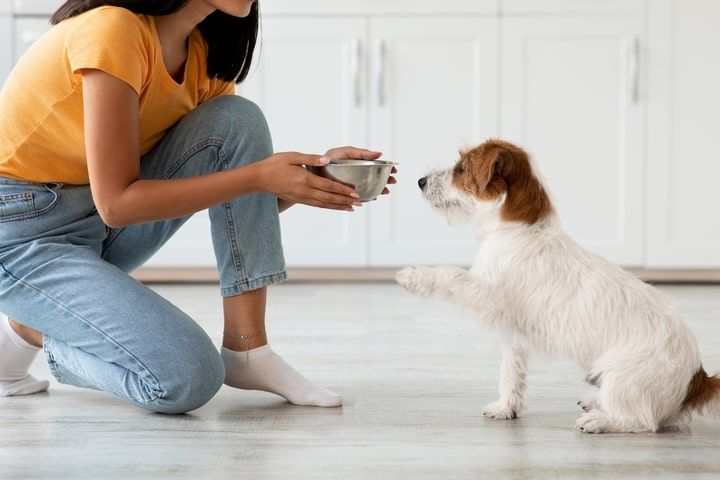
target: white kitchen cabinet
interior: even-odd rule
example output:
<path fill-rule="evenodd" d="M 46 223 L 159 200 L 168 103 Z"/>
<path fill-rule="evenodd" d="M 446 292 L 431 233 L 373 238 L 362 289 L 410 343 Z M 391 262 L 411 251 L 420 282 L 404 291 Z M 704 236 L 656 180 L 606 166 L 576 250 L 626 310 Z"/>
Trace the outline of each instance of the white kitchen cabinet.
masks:
<path fill-rule="evenodd" d="M 333 145 L 354 144 L 383 150 L 386 159 L 400 162 L 399 182 L 392 194 L 349 214 L 296 207 L 281 216 L 288 266 L 380 267 L 419 263 L 469 263 L 474 250 L 472 231 L 449 226 L 424 200 L 415 182 L 431 168 L 445 168 L 457 159 L 457 149 L 499 135 L 530 150 L 550 189 L 565 227 L 581 244 L 625 266 L 660 268 L 720 268 L 720 224 L 711 207 L 720 202 L 720 190 L 714 185 L 720 171 L 712 141 L 720 134 L 715 112 L 720 111 L 720 61 L 715 53 L 720 42 L 720 5 L 714 0 L 453 0 L 346 1 L 326 0 L 265 0 L 263 4 L 263 43 L 259 64 L 239 93 L 258 102 L 268 117 L 277 150 L 320 152 Z M 46 20 L 61 0 L 15 0 L 0 4 L 0 79 L 29 44 L 49 27 Z M 197 214 L 151 262 L 150 266 L 210 266 L 214 263 L 206 214 Z"/>
<path fill-rule="evenodd" d="M 239 89 L 240 94 L 258 103 L 266 115 L 274 140 L 275 151 L 298 151 L 323 154 L 329 147 L 353 144 L 364 145 L 366 141 L 367 84 L 365 78 L 366 43 L 365 21 L 356 19 L 331 18 L 317 19 L 286 19 L 268 18 L 263 21 L 262 42 L 258 64 L 248 79 Z M 352 213 L 327 210 L 297 205 L 281 215 L 284 248 L 287 264 L 294 266 L 365 266 L 367 262 L 367 208 L 360 208 Z M 212 264 L 213 257 L 209 234 L 208 215 L 202 214 L 191 219 L 151 261 L 149 265 L 169 265 L 181 263 L 187 265 Z"/>
<path fill-rule="evenodd" d="M 399 162 L 399 183 L 388 198 L 383 198 L 369 206 L 370 219 L 370 260 L 372 266 L 395 266 L 410 263 L 447 263 L 470 264 L 475 248 L 473 232 L 468 228 L 450 227 L 440 214 L 432 210 L 421 194 L 416 182 L 432 168 L 449 168 L 458 159 L 458 148 L 476 145 L 485 138 L 497 134 L 497 24 L 495 19 L 475 17 L 419 19 L 380 18 L 370 20 L 370 36 L 372 42 L 371 140 L 373 148 L 383 151 L 386 159 Z"/>
<path fill-rule="evenodd" d="M 645 96 L 643 90 L 643 54 L 646 44 L 643 15 L 593 16 L 510 17 L 503 20 L 501 135 L 523 146 L 532 154 L 547 184 L 566 230 L 582 245 L 623 265 L 638 266 L 644 262 L 644 156 Z"/>
<path fill-rule="evenodd" d="M 13 64 L 12 37 L 12 18 L 8 15 L 0 12 L 0 87 L 9 74 Z"/>
<path fill-rule="evenodd" d="M 720 155 L 718 151 L 720 99 L 720 28 L 720 2 L 713 0 L 660 0 L 654 2 L 650 17 L 650 39 L 654 48 L 651 54 L 650 77 L 648 189 L 647 264 L 651 267 L 668 267 L 720 268 L 720 216 L 716 213 L 720 200 Z"/>
<path fill-rule="evenodd" d="M 365 23 L 362 19 L 342 18 L 305 18 L 291 19 L 269 18 L 263 22 L 262 43 L 259 66 L 247 83 L 241 86 L 240 93 L 257 102 L 266 114 L 274 140 L 275 151 L 298 151 L 312 153 L 323 153 L 330 147 L 346 145 L 366 145 L 367 111 L 366 57 L 367 48 Z M 358 208 L 354 213 L 333 211 L 298 205 L 281 215 L 284 244 L 287 263 L 296 266 L 364 266 L 367 262 L 367 208 Z"/>
<path fill-rule="evenodd" d="M 275 140 L 276 151 L 293 150 L 322 153 L 328 146 L 351 144 L 383 150 L 386 159 L 400 162 L 400 181 L 391 195 L 370 203 L 351 214 L 298 206 L 281 215 L 286 259 L 290 266 L 391 266 L 409 263 L 470 263 L 474 250 L 474 238 L 470 229 L 451 228 L 421 197 L 416 180 L 434 166 L 448 167 L 456 160 L 459 147 L 475 144 L 497 132 L 497 28 L 492 18 L 403 19 L 370 19 L 328 18 L 272 18 L 264 20 L 262 49 L 259 65 L 240 92 L 263 107 Z M 151 262 L 170 262 L 181 251 L 192 250 L 195 256 L 204 255 L 206 218 L 193 219 Z"/>

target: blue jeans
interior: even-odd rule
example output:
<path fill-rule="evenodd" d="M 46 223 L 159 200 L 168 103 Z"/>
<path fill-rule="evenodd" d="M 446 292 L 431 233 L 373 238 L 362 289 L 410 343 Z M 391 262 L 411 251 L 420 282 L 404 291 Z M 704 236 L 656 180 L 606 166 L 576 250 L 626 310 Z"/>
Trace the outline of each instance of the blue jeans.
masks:
<path fill-rule="evenodd" d="M 166 413 L 182 413 L 198 408 L 215 395 L 224 380 L 224 367 L 217 349 L 202 328 L 181 310 L 127 274 L 149 259 L 188 218 L 181 218 L 115 229 L 106 226 L 96 211 L 89 187 L 57 184 L 35 184 L 0 178 L 0 311 L 19 322 L 43 333 L 44 350 L 51 370 L 59 382 L 104 391 L 149 410 Z M 167 179 L 196 176 L 243 166 L 271 155 L 272 142 L 264 116 L 255 104 L 236 96 L 225 96 L 203 103 L 173 127 L 153 150 L 141 158 L 141 178 Z M 276 197 L 260 193 L 240 197 L 209 209 L 214 250 L 220 277 L 221 296 L 231 296 L 286 280 Z"/>

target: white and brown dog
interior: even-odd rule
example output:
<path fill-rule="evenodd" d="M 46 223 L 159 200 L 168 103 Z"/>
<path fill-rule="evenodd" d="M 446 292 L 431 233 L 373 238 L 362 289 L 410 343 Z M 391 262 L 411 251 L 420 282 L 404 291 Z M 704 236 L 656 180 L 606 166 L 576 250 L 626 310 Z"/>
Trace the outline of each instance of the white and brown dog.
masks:
<path fill-rule="evenodd" d="M 406 268 L 397 273 L 397 281 L 412 294 L 447 296 L 502 331 L 505 341 L 499 384 L 500 398 L 486 407 L 484 415 L 500 419 L 514 418 L 523 409 L 527 361 L 533 351 L 575 360 L 587 371 L 587 381 L 600 388 L 595 398 L 578 403 L 586 410 L 575 425 L 584 432 L 656 432 L 658 427 L 686 422 L 691 411 L 712 416 L 720 416 L 720 378 L 708 376 L 702 366 L 695 337 L 664 295 L 608 261 L 581 248 L 562 229 L 545 189 L 534 173 L 528 155 L 514 144 L 492 139 L 462 155 L 454 168 L 421 178 L 418 183 L 428 201 L 454 222 L 469 222 L 477 228 L 480 246 L 470 271 L 450 266 Z"/>

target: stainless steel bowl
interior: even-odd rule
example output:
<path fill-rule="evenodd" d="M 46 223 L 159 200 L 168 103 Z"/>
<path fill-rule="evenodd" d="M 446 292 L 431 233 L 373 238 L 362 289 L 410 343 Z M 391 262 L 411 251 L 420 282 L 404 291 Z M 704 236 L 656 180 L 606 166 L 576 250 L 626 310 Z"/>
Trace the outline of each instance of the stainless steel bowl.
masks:
<path fill-rule="evenodd" d="M 317 175 L 354 187 L 360 197 L 360 201 L 365 202 L 372 200 L 379 196 L 388 182 L 393 166 L 398 164 L 393 162 L 378 160 L 365 160 L 343 159 L 341 160 L 333 160 L 327 165 L 322 167 L 308 166 L 309 170 Z"/>

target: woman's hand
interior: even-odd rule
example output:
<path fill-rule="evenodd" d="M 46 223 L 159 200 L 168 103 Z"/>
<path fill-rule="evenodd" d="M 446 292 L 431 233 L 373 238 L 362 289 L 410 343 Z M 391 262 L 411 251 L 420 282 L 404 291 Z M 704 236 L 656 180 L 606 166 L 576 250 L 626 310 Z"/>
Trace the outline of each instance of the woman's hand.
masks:
<path fill-rule="evenodd" d="M 258 170 L 258 182 L 261 190 L 272 194 L 289 204 L 298 203 L 329 209 L 353 211 L 353 206 L 362 206 L 358 195 L 352 187 L 315 175 L 305 169 L 303 165 L 318 166 L 323 166 L 328 164 L 330 160 L 329 156 L 308 155 L 295 152 L 276 153 L 252 166 Z M 337 149 L 333 149 L 327 153 L 337 154 Z"/>

